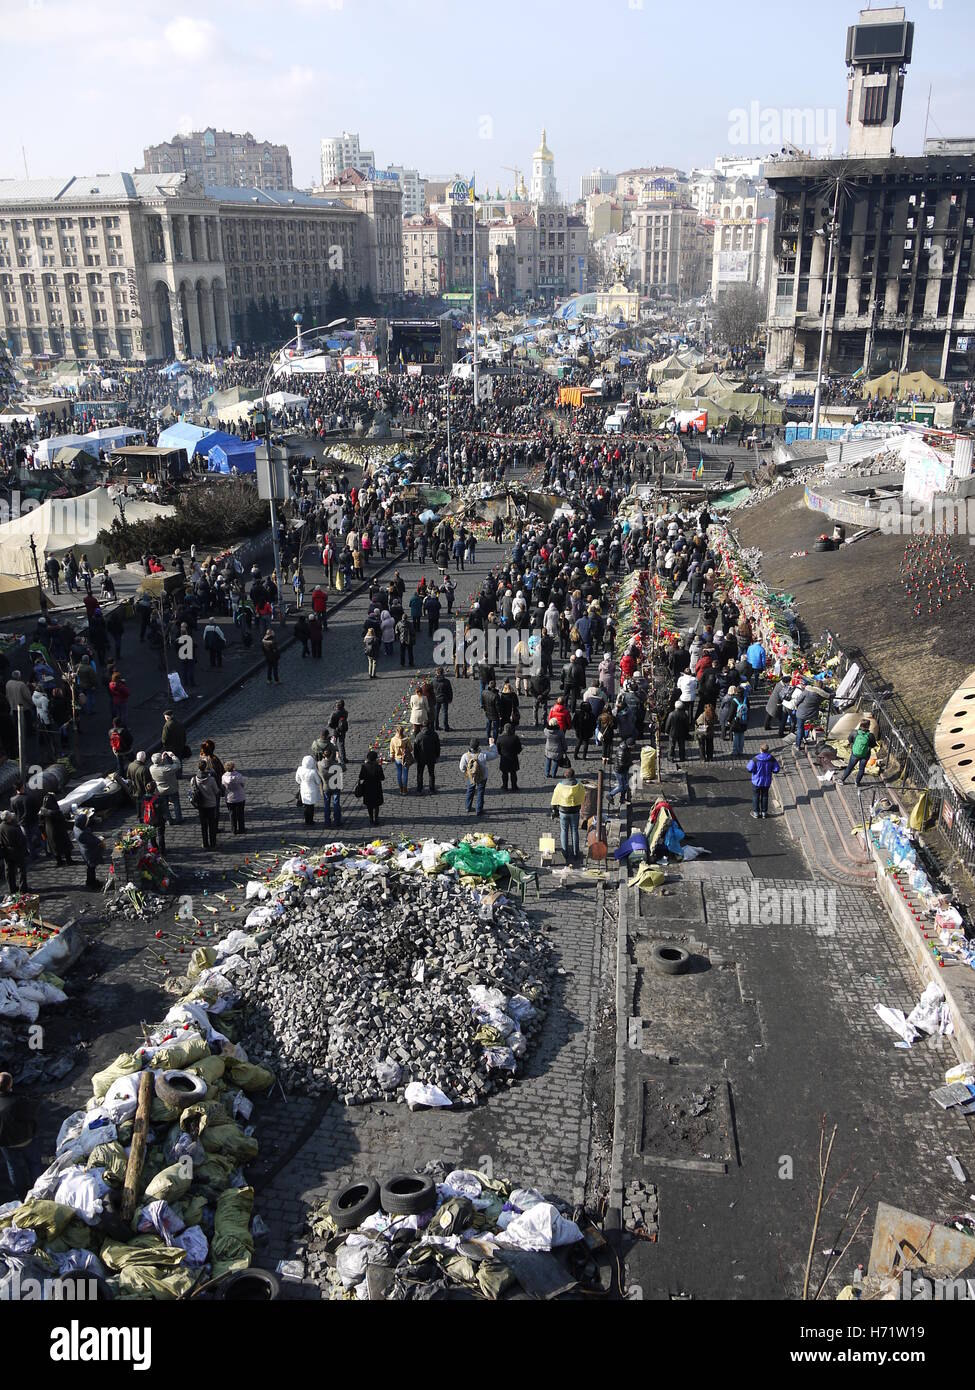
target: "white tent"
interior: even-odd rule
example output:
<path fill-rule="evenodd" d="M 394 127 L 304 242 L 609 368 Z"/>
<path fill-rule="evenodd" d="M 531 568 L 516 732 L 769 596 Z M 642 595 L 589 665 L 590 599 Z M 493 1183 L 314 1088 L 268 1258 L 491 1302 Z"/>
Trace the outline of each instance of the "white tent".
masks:
<path fill-rule="evenodd" d="M 267 404 L 275 411 L 299 407 L 307 409 L 309 402 L 309 398 L 282 391 L 278 391 L 267 395 Z"/>
<path fill-rule="evenodd" d="M 74 447 L 85 449 L 85 436 L 78 434 L 67 434 L 62 436 L 56 436 L 42 440 L 38 444 L 34 452 L 35 463 L 51 465 L 60 449 Z"/>
<path fill-rule="evenodd" d="M 36 545 L 38 565 L 42 567 L 46 555 L 62 556 L 74 547 L 78 555 L 85 552 L 94 565 L 105 559 L 103 549 L 95 543 L 100 531 L 109 529 L 119 513 L 105 488 L 97 488 L 75 498 L 49 499 L 15 519 L 0 526 L 0 573 L 22 578 L 34 577 L 34 569 L 30 540 L 32 535 Z M 175 508 L 131 499 L 126 504 L 126 522 L 153 520 L 173 514 Z"/>

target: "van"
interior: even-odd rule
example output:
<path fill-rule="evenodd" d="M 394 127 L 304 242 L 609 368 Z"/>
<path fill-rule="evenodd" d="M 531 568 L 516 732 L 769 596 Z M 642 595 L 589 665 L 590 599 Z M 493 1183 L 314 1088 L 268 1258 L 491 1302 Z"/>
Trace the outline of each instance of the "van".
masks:
<path fill-rule="evenodd" d="M 608 434 L 617 434 L 621 433 L 631 413 L 629 407 L 618 407 L 607 419 L 605 423 L 605 432 Z"/>

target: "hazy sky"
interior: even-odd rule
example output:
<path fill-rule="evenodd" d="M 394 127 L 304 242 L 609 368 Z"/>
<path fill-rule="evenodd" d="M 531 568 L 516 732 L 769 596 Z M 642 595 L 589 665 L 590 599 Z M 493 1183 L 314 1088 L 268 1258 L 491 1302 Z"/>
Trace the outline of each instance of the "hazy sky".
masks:
<path fill-rule="evenodd" d="M 171 138 L 176 131 L 213 125 L 289 144 L 298 186 L 309 186 L 318 177 L 320 137 L 353 129 L 381 163 L 406 164 L 429 176 L 477 171 L 479 188 L 510 185 L 509 164 L 526 171 L 545 124 L 562 195 L 577 196 L 580 175 L 598 164 L 613 171 L 641 164 L 707 165 L 715 155 L 777 144 L 781 109 L 810 109 L 810 127 L 783 133 L 805 147 L 832 137 L 845 149 L 845 33 L 860 5 L 843 0 L 384 0 L 101 0 L 0 0 L 4 79 L 0 87 L 0 177 L 24 177 L 23 146 L 31 178 L 137 168 L 145 145 Z M 920 153 L 929 87 L 933 87 L 930 134 L 975 135 L 975 0 L 914 0 L 906 6 L 917 27 L 898 148 L 903 153 Z M 734 113 L 749 111 L 748 129 Z"/>

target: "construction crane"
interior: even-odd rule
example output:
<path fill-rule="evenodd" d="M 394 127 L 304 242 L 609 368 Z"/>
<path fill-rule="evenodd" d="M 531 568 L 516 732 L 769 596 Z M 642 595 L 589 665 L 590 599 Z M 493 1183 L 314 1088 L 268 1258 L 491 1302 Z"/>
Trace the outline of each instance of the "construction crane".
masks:
<path fill-rule="evenodd" d="M 513 193 L 516 198 L 521 180 L 522 170 L 513 166 L 501 166 L 505 171 L 514 173 L 515 179 Z"/>

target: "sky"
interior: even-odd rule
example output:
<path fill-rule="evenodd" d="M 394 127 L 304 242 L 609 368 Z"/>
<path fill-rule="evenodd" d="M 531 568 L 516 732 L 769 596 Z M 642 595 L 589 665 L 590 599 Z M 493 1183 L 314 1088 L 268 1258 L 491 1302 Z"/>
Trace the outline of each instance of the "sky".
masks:
<path fill-rule="evenodd" d="M 861 6 L 853 0 L 436 0 L 150 0 L 0 0 L 5 76 L 0 88 L 0 178 L 35 177 L 101 173 L 140 166 L 144 147 L 209 125 L 289 144 L 298 188 L 318 181 L 321 137 L 355 130 L 380 163 L 417 167 L 425 177 L 476 174 L 479 190 L 511 187 L 516 166 L 530 179 L 531 157 L 545 126 L 562 196 L 576 199 L 581 175 L 599 165 L 613 172 L 640 165 L 708 166 L 718 154 L 768 153 L 786 141 L 820 152 L 846 149 L 845 35 Z M 917 26 L 897 149 L 920 154 L 931 88 L 930 134 L 975 136 L 975 0 L 908 0 L 907 15 Z"/>

